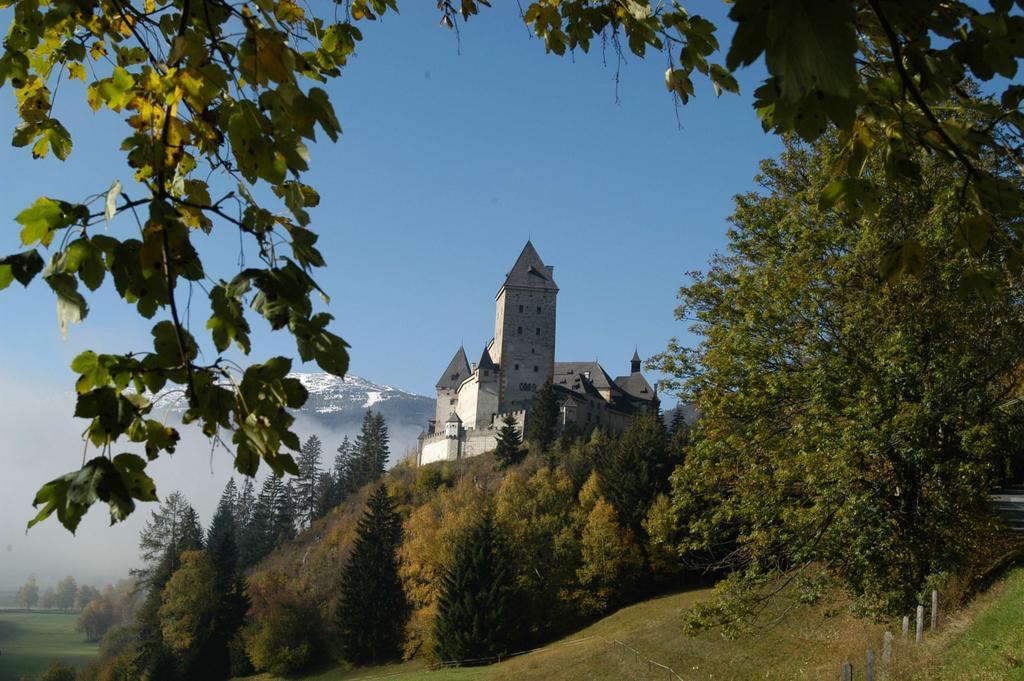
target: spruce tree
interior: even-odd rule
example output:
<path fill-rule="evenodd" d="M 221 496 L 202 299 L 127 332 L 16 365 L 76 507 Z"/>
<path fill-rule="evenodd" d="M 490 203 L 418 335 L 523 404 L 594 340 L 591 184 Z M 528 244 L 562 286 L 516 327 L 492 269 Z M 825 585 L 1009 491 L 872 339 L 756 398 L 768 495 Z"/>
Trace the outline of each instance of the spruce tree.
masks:
<path fill-rule="evenodd" d="M 336 491 L 336 482 L 331 473 L 326 471 L 320 473 L 317 486 L 317 498 L 315 506 L 314 518 L 317 519 L 323 517 L 335 506 L 334 499 Z"/>
<path fill-rule="evenodd" d="M 529 421 L 527 431 L 528 440 L 532 443 L 542 452 L 547 452 L 555 438 L 558 420 L 559 408 L 554 386 L 549 379 L 535 395 L 529 415 Z"/>
<path fill-rule="evenodd" d="M 383 475 L 389 455 L 389 436 L 386 422 L 381 414 L 367 410 L 364 416 L 360 433 L 355 440 L 354 453 L 348 484 L 348 493 L 352 493 L 368 483 L 375 481 Z"/>
<path fill-rule="evenodd" d="M 516 464 L 523 459 L 524 453 L 521 448 L 521 439 L 514 418 L 510 413 L 504 417 L 502 426 L 497 437 L 497 445 L 494 453 L 499 469 L 503 469 Z"/>
<path fill-rule="evenodd" d="M 269 475 L 265 479 L 253 505 L 252 516 L 242 536 L 242 541 L 240 545 L 240 561 L 242 569 L 250 567 L 258 562 L 274 548 L 275 537 L 274 528 L 279 497 L 283 492 L 283 486 L 280 479 L 273 475 Z"/>
<path fill-rule="evenodd" d="M 494 527 L 492 512 L 487 509 L 480 523 L 470 529 L 456 545 L 453 560 L 442 579 L 435 629 L 436 653 L 443 661 L 461 661 L 495 657 L 507 653 L 516 642 L 512 639 L 517 629 L 518 614 L 515 610 L 514 585 L 514 573 L 509 564 L 510 552 Z"/>
<path fill-rule="evenodd" d="M 295 482 L 295 502 L 296 520 L 300 526 L 307 526 L 315 519 L 319 492 L 318 487 L 320 481 L 322 444 L 319 438 L 315 435 L 311 435 L 302 445 L 297 461 L 299 475 Z"/>
<path fill-rule="evenodd" d="M 272 537 L 272 547 L 276 547 L 293 538 L 296 533 L 296 515 L 295 488 L 290 480 L 288 483 L 282 486 L 282 490 L 277 499 L 271 533 Z"/>
<path fill-rule="evenodd" d="M 246 476 L 243 482 L 241 490 L 239 491 L 234 511 L 236 531 L 236 542 L 241 550 L 242 542 L 242 538 L 246 532 L 249 524 L 252 519 L 256 498 L 254 483 L 251 477 Z"/>
<path fill-rule="evenodd" d="M 353 476 L 353 466 L 355 454 L 355 447 L 351 440 L 346 435 L 337 449 L 337 453 L 334 461 L 333 472 L 334 483 L 332 499 L 332 507 L 340 504 L 348 495 L 351 491 Z"/>
<path fill-rule="evenodd" d="M 670 475 L 676 463 L 669 448 L 667 434 L 662 419 L 652 414 L 636 416 L 622 435 L 612 442 L 605 455 L 599 463 L 598 472 L 601 493 L 614 507 L 620 521 L 640 536 L 646 535 L 641 524 L 658 493 L 668 492 Z"/>
<path fill-rule="evenodd" d="M 383 482 L 373 492 L 359 521 L 352 551 L 342 573 L 342 589 L 338 620 L 343 652 L 346 659 L 361 666 L 397 658 L 400 654 L 407 611 L 407 605 L 398 572 L 396 552 L 402 541 L 401 520 Z"/>
<path fill-rule="evenodd" d="M 237 503 L 237 491 L 233 478 L 227 484 L 219 502 L 207 534 L 206 545 L 209 558 L 217 573 L 218 579 L 218 586 L 223 588 L 229 581 L 233 579 L 238 565 L 237 531 L 234 510 Z"/>

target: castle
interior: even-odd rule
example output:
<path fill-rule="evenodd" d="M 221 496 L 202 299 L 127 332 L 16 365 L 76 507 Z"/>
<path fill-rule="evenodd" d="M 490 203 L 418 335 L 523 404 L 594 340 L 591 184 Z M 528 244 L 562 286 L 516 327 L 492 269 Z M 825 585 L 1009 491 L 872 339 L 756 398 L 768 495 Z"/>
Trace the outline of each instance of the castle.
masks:
<path fill-rule="evenodd" d="M 550 380 L 554 386 L 559 407 L 558 431 L 575 430 L 583 435 L 598 427 L 611 434 L 622 432 L 636 413 L 656 410 L 657 394 L 642 374 L 640 356 L 634 351 L 629 374 L 612 379 L 597 361 L 555 362 L 556 307 L 558 288 L 553 277 L 553 267 L 545 265 L 529 240 L 496 295 L 495 333 L 476 363 L 470 363 L 463 347 L 459 348 L 436 384 L 437 394 L 435 416 L 418 442 L 417 465 L 478 455 L 495 448 L 497 433 L 506 415 L 511 415 L 520 433 L 525 433 L 530 409 L 536 391 Z"/>

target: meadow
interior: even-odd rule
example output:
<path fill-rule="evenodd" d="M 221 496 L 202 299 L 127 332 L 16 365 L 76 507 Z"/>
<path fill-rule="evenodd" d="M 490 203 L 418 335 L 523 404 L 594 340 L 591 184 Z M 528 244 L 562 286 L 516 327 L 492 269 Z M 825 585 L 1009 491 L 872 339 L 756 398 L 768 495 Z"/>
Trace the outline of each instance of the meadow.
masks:
<path fill-rule="evenodd" d="M 33 679 L 43 672 L 52 660 L 59 660 L 80 668 L 97 654 L 97 644 L 87 643 L 81 633 L 74 631 L 78 615 L 58 613 L 0 610 L 0 681 L 17 681 L 23 678 Z"/>
<path fill-rule="evenodd" d="M 787 613 L 771 613 L 754 630 L 733 640 L 711 631 L 691 638 L 681 633 L 682 611 L 710 595 L 709 590 L 695 590 L 656 598 L 623 609 L 539 651 L 489 666 L 429 672 L 421 661 L 352 670 L 339 667 L 302 677 L 303 681 L 357 681 L 379 679 L 394 681 L 509 681 L 525 679 L 618 681 L 623 679 L 650 680 L 671 678 L 665 669 L 650 665 L 614 642 L 621 641 L 655 661 L 668 665 L 685 680 L 824 679 L 838 678 L 842 661 L 853 661 L 860 679 L 866 649 L 870 647 L 880 654 L 884 630 L 898 632 L 899 622 L 875 622 L 853 616 L 843 598 L 826 598 L 815 606 L 800 606 Z M 945 619 L 938 633 L 929 632 L 921 646 L 896 639 L 893 664 L 884 678 L 890 681 L 922 681 L 927 678 L 948 681 L 1024 681 L 1024 569 L 1017 569 L 961 611 Z M 275 677 L 265 674 L 246 681 L 271 681 Z"/>

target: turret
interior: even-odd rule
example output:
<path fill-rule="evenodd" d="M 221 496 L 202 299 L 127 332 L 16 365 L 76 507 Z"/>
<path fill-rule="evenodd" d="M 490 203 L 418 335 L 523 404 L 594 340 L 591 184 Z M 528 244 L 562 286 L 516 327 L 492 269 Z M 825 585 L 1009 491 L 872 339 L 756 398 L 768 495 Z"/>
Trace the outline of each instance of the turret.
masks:
<path fill-rule="evenodd" d="M 635 348 L 634 354 L 631 360 L 631 374 L 636 374 L 641 372 L 641 366 L 642 362 L 637 350 Z"/>

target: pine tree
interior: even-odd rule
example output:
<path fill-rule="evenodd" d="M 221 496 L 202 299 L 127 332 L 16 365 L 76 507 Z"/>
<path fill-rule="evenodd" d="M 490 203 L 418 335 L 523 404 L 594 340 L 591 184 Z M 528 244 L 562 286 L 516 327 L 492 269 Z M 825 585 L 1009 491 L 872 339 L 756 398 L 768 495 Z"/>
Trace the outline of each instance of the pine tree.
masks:
<path fill-rule="evenodd" d="M 319 490 L 322 443 L 316 435 L 311 435 L 302 446 L 297 462 L 299 470 L 299 475 L 295 482 L 295 502 L 296 520 L 300 526 L 308 526 L 316 517 L 317 505 Z"/>
<path fill-rule="evenodd" d="M 336 482 L 331 473 L 326 471 L 320 473 L 317 486 L 318 491 L 315 509 L 314 518 L 322 518 L 337 504 L 333 503 L 336 492 Z"/>
<path fill-rule="evenodd" d="M 242 541 L 242 537 L 252 519 L 256 499 L 254 482 L 251 477 L 246 476 L 243 482 L 242 487 L 238 494 L 234 512 L 236 531 L 236 541 L 239 547 L 241 547 Z"/>
<path fill-rule="evenodd" d="M 389 447 L 389 436 L 386 422 L 381 414 L 367 410 L 364 416 L 360 434 L 356 438 L 353 457 L 348 484 L 348 493 L 352 493 L 363 486 L 380 478 L 383 474 L 390 454 Z"/>
<path fill-rule="evenodd" d="M 345 658 L 353 663 L 364 665 L 397 658 L 400 654 L 407 609 L 402 583 L 399 577 L 396 552 L 401 544 L 402 536 L 401 520 L 382 482 L 373 492 L 359 521 L 352 551 L 342 573 L 342 590 L 338 621 Z"/>
<path fill-rule="evenodd" d="M 295 488 L 290 480 L 288 483 L 282 486 L 282 490 L 277 499 L 271 533 L 271 544 L 274 548 L 293 538 L 296 533 L 296 517 Z"/>
<path fill-rule="evenodd" d="M 510 413 L 504 417 L 502 426 L 497 437 L 497 446 L 494 453 L 499 469 L 504 469 L 517 463 L 523 459 L 524 453 L 521 448 L 521 439 L 514 418 Z"/>
<path fill-rule="evenodd" d="M 517 629 L 517 614 L 514 610 L 514 574 L 508 563 L 510 553 L 495 529 L 491 511 L 487 509 L 481 522 L 469 530 L 457 544 L 452 562 L 442 579 L 435 629 L 436 652 L 444 661 L 459 661 L 494 657 L 506 653 L 515 642 L 512 637 Z"/>
<path fill-rule="evenodd" d="M 243 569 L 256 564 L 274 548 L 274 528 L 279 497 L 283 492 L 283 485 L 280 479 L 273 475 L 269 475 L 264 481 L 253 505 L 252 516 L 243 533 L 240 545 L 240 564 Z"/>
<path fill-rule="evenodd" d="M 177 547 L 176 548 L 179 555 L 184 551 L 201 550 L 205 547 L 205 541 L 204 534 L 199 516 L 192 506 L 188 504 L 183 515 L 182 522 L 181 536 Z"/>
<path fill-rule="evenodd" d="M 669 476 L 676 463 L 669 449 L 667 434 L 662 419 L 652 414 L 636 416 L 622 435 L 611 444 L 599 465 L 598 471 L 601 494 L 612 504 L 621 522 L 640 536 L 646 536 L 641 524 L 657 494 L 667 492 L 669 485 Z"/>
<path fill-rule="evenodd" d="M 233 580 L 238 566 L 238 557 L 237 532 L 235 514 L 238 498 L 235 482 L 232 478 L 227 484 L 219 502 L 207 534 L 206 546 L 210 560 L 216 570 L 219 590 L 225 591 L 229 582 Z"/>
<path fill-rule="evenodd" d="M 230 676 L 230 642 L 242 625 L 248 606 L 244 594 L 244 586 L 238 572 L 240 560 L 237 538 L 235 509 L 239 503 L 233 480 L 228 483 L 219 503 L 207 535 L 207 553 L 215 571 L 215 585 L 218 601 L 218 607 L 210 635 L 202 647 L 191 656 L 193 674 L 200 674 L 207 678 L 221 679 Z"/>
<path fill-rule="evenodd" d="M 528 432 L 528 440 L 532 443 L 542 452 L 547 452 L 555 438 L 559 412 L 557 396 L 553 385 L 549 379 L 535 395 L 529 415 Z"/>
<path fill-rule="evenodd" d="M 334 484 L 332 500 L 332 507 L 340 504 L 350 493 L 352 485 L 355 450 L 354 445 L 346 435 L 338 449 L 334 462 Z"/>

